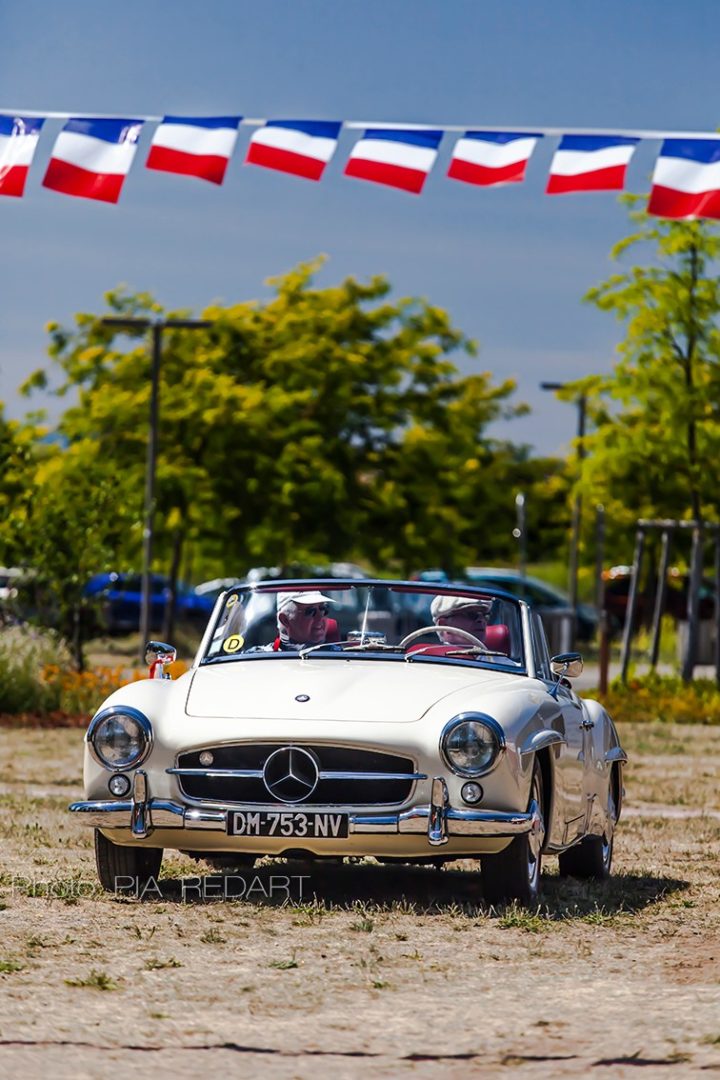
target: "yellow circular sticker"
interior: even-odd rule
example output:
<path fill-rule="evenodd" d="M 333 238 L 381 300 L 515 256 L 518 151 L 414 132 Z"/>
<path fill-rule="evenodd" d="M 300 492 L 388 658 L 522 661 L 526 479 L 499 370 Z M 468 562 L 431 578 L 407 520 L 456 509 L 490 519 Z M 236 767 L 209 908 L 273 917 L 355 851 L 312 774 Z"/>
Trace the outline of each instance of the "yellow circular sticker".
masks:
<path fill-rule="evenodd" d="M 223 642 L 223 651 L 227 653 L 233 653 L 239 650 L 243 647 L 245 638 L 241 635 L 229 635 Z"/>
<path fill-rule="evenodd" d="M 233 594 L 228 597 L 226 604 L 226 608 L 229 608 L 233 606 L 238 602 L 238 598 L 237 594 Z"/>

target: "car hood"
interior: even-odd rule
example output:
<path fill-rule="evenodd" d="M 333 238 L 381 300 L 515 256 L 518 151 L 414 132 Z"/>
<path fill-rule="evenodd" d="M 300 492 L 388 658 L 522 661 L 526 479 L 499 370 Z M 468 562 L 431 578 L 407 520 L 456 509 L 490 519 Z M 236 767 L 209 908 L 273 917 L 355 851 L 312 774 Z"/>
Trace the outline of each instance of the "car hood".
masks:
<path fill-rule="evenodd" d="M 361 660 L 313 660 L 297 661 L 257 660 L 232 663 L 198 669 L 194 674 L 186 704 L 187 716 L 307 720 L 332 720 L 405 723 L 418 720 L 447 695 L 471 688 L 484 693 L 498 689 L 516 677 L 504 673 L 461 667 Z"/>

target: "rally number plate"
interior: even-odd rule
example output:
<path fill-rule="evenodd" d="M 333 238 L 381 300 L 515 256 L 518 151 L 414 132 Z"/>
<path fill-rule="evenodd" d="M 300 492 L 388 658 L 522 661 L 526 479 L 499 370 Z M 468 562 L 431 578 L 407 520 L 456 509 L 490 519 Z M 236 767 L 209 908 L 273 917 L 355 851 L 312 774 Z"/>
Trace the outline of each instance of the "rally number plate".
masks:
<path fill-rule="evenodd" d="M 327 838 L 343 838 L 348 836 L 348 815 L 341 813 L 325 813 L 294 811 L 250 811 L 228 811 L 228 834 L 235 836 L 262 837 L 290 837 L 314 839 Z"/>

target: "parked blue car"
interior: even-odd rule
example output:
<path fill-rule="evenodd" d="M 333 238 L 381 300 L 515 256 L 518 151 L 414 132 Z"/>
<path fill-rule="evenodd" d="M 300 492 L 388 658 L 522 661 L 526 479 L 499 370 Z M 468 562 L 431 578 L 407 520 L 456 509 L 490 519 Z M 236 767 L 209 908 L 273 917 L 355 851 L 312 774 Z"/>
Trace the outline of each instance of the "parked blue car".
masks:
<path fill-rule="evenodd" d="M 85 595 L 97 601 L 99 618 L 103 629 L 110 634 L 136 631 L 140 624 L 142 588 L 142 578 L 141 574 L 112 572 L 94 575 L 85 587 Z M 204 627 L 213 609 L 215 598 L 200 595 L 178 583 L 176 599 L 176 618 L 192 621 Z M 169 592 L 169 580 L 166 576 L 154 574 L 151 578 L 151 595 L 150 626 L 153 631 L 162 629 Z"/>

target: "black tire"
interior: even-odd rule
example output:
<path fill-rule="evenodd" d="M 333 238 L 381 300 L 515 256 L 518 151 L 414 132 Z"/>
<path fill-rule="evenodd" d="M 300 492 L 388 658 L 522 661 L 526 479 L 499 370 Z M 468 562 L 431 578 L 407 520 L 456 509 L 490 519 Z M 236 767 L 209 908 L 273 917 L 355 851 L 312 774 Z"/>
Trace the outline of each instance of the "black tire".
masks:
<path fill-rule="evenodd" d="M 543 779 L 540 763 L 536 758 L 534 763 L 528 810 L 534 802 L 537 806 L 537 824 L 530 832 L 516 836 L 507 848 L 498 854 L 481 856 L 481 868 L 483 891 L 486 904 L 499 905 L 514 901 L 526 907 L 536 904 L 539 896 L 542 855 L 542 847 L 545 837 L 545 805 Z"/>
<path fill-rule="evenodd" d="M 611 823 L 609 827 L 602 836 L 588 836 L 572 847 L 559 855 L 559 876 L 564 877 L 570 876 L 583 880 L 604 880 L 610 876 L 612 865 L 614 838 L 614 828 L 619 816 L 618 785 L 618 775 L 615 769 L 610 778 L 608 789 L 607 813 Z"/>
<path fill-rule="evenodd" d="M 151 892 L 157 899 L 158 895 L 157 885 L 152 886 L 159 874 L 163 856 L 163 849 L 120 846 L 115 844 L 95 829 L 95 849 L 97 873 L 103 889 L 119 896 L 140 897 Z"/>

